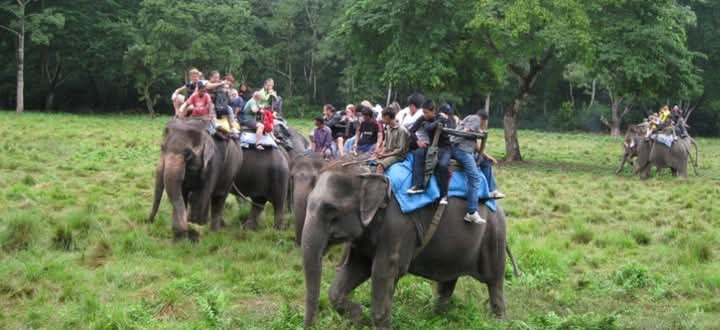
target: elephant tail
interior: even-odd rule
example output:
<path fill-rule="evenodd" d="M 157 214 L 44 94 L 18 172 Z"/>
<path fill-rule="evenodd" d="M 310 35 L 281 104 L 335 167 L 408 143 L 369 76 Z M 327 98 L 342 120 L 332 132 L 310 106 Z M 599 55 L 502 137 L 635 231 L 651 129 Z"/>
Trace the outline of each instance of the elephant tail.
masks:
<path fill-rule="evenodd" d="M 688 149 L 688 153 L 690 157 L 691 163 L 693 167 L 695 175 L 699 177 L 698 166 L 698 156 L 699 158 L 698 151 L 698 147 L 696 141 L 693 139 L 691 139 L 691 142 L 694 147 L 695 151 L 695 155 L 694 159 L 692 156 L 692 152 Z"/>
<path fill-rule="evenodd" d="M 516 260 L 511 251 L 510 248 L 509 244 L 506 242 L 505 248 L 508 256 L 510 259 L 513 269 L 513 273 L 515 277 L 520 277 L 522 273 L 521 272 Z"/>
<path fill-rule="evenodd" d="M 158 163 L 156 170 L 155 186 L 154 191 L 153 205 L 150 213 L 148 218 L 148 222 L 151 223 L 153 222 L 158 210 L 162 197 L 164 189 L 164 159 L 162 156 Z"/>

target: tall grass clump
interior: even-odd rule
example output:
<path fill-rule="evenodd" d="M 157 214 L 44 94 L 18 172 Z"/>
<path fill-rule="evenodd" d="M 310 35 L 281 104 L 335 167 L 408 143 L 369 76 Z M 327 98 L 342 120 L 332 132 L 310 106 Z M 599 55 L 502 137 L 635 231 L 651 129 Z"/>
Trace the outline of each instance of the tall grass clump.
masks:
<path fill-rule="evenodd" d="M 37 219 L 33 219 L 28 213 L 20 213 L 13 217 L 10 217 L 5 228 L 0 235 L 0 244 L 3 250 L 10 252 L 28 249 L 36 240 L 38 236 L 38 226 L 36 225 Z"/>

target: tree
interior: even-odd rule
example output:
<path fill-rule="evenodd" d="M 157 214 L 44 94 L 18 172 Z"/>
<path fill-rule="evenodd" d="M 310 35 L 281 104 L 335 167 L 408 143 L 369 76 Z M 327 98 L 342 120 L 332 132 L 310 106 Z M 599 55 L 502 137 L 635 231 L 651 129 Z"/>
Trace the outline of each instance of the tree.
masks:
<path fill-rule="evenodd" d="M 594 30 L 592 63 L 593 71 L 601 83 L 607 89 L 611 104 L 611 118 L 602 118 L 603 123 L 609 128 L 613 137 L 620 137 L 620 126 L 623 118 L 630 110 L 634 103 L 650 100 L 665 102 L 670 99 L 686 99 L 702 90 L 699 72 L 693 63 L 701 54 L 688 50 L 687 29 L 695 23 L 695 16 L 689 8 L 679 5 L 675 0 L 661 0 L 649 2 L 607 0 L 599 2 L 592 17 Z"/>
<path fill-rule="evenodd" d="M 478 0 L 475 8 L 474 17 L 469 26 L 475 30 L 476 38 L 483 41 L 486 47 L 492 51 L 497 60 L 502 62 L 509 76 L 514 78 L 516 86 L 511 107 L 505 111 L 503 121 L 505 140 L 505 161 L 521 161 L 522 157 L 517 133 L 519 114 L 525 106 L 539 76 L 552 60 L 564 60 L 572 58 L 584 58 L 590 44 L 589 19 L 585 8 L 587 4 L 577 0 Z"/>
<path fill-rule="evenodd" d="M 127 73 L 135 81 L 135 85 L 150 114 L 155 115 L 155 104 L 160 96 L 152 91 L 157 83 L 165 82 L 181 81 L 184 72 L 192 66 L 229 71 L 240 68 L 255 44 L 254 38 L 236 28 L 249 21 L 249 8 L 247 2 L 219 2 L 209 6 L 205 3 L 170 0 L 144 0 L 141 4 L 141 8 L 135 19 L 125 23 L 124 27 L 132 41 L 130 46 L 124 55 L 124 65 Z"/>
<path fill-rule="evenodd" d="M 0 10 L 10 14 L 11 18 L 9 24 L 0 24 L 0 28 L 14 35 L 16 42 L 16 58 L 17 70 L 16 77 L 17 81 L 16 86 L 16 110 L 19 114 L 24 111 L 24 70 L 26 33 L 31 32 L 31 41 L 40 44 L 47 44 L 49 40 L 48 28 L 62 28 L 64 24 L 64 16 L 58 13 L 52 8 L 47 8 L 31 14 L 29 6 L 36 0 L 11 0 L 0 3 Z"/>

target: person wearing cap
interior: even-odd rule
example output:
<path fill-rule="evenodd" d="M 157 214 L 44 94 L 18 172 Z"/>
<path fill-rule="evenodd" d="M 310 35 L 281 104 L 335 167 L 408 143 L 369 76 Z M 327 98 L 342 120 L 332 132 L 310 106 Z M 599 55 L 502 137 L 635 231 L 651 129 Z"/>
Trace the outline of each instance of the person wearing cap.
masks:
<path fill-rule="evenodd" d="M 264 127 L 263 124 L 256 121 L 256 117 L 258 113 L 262 110 L 259 105 L 260 100 L 261 102 L 262 96 L 259 91 L 254 93 L 252 98 L 244 104 L 243 111 L 240 112 L 239 121 L 241 126 L 256 130 L 256 146 L 255 146 L 257 150 L 265 150 L 260 143 L 263 136 Z"/>

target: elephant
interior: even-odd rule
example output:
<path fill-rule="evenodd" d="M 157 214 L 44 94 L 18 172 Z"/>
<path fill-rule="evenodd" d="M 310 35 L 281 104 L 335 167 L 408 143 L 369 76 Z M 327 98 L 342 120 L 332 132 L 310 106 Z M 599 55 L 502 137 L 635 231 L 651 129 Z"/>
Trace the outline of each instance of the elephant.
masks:
<path fill-rule="evenodd" d="M 615 173 L 616 175 L 620 175 L 626 163 L 629 162 L 634 167 L 634 160 L 638 155 L 638 147 L 640 143 L 644 137 L 644 133 L 648 126 L 643 127 L 642 125 L 631 125 L 628 129 L 626 133 L 623 145 L 623 156 L 619 166 Z"/>
<path fill-rule="evenodd" d="M 302 233 L 306 212 L 307 198 L 314 187 L 319 172 L 326 163 L 323 156 L 318 154 L 299 155 L 293 160 L 291 169 L 292 205 L 293 213 L 295 220 L 295 242 L 300 247 Z"/>
<path fill-rule="evenodd" d="M 649 179 L 651 168 L 654 165 L 659 172 L 666 167 L 671 169 L 673 176 L 678 176 L 684 180 L 688 179 L 688 161 L 691 145 L 695 145 L 697 153 L 697 146 L 694 140 L 690 136 L 676 140 L 670 148 L 658 142 L 650 141 L 646 139 L 640 139 L 638 147 L 638 159 L 634 173 L 639 174 L 642 180 Z"/>
<path fill-rule="evenodd" d="M 479 210 L 488 223 L 480 225 L 463 221 L 467 203 L 463 199 L 451 198 L 434 235 L 424 249 L 419 250 L 420 237 L 417 227 L 428 228 L 438 204 L 430 205 L 408 214 L 403 214 L 397 201 L 389 189 L 389 182 L 385 176 L 373 173 L 364 165 L 342 167 L 331 164 L 322 171 L 313 190 L 308 197 L 306 218 L 302 236 L 303 265 L 306 285 L 305 326 L 314 325 L 318 307 L 322 269 L 322 256 L 330 245 L 349 242 L 350 247 L 344 262 L 337 270 L 329 291 L 329 299 L 334 309 L 356 322 L 362 315 L 361 306 L 349 300 L 348 295 L 366 280 L 371 279 L 371 303 L 372 321 L 376 328 L 391 329 L 393 296 L 399 277 L 409 273 L 438 282 L 437 310 L 443 311 L 448 305 L 459 276 L 468 275 L 487 284 L 491 309 L 498 318 L 504 317 L 505 307 L 503 291 L 506 259 L 506 228 L 505 215 L 499 205 L 493 214 L 484 206 Z"/>
<path fill-rule="evenodd" d="M 251 199 L 252 206 L 249 218 L 245 223 L 245 228 L 251 230 L 257 229 L 259 215 L 263 211 L 265 203 L 269 201 L 274 206 L 275 228 L 280 229 L 284 228 L 284 218 L 285 204 L 288 197 L 290 172 L 287 152 L 280 147 L 262 150 L 246 149 L 243 152 L 244 162 L 235 178 L 232 193 L 240 197 Z"/>
<path fill-rule="evenodd" d="M 173 207 L 173 216 L 172 229 L 176 240 L 187 238 L 197 241 L 199 234 L 188 227 L 188 217 L 191 222 L 202 224 L 207 223 L 208 209 L 212 211 L 210 230 L 218 230 L 223 222 L 222 218 L 225 202 L 231 188 L 231 184 L 243 163 L 243 150 L 234 142 L 214 139 L 206 130 L 207 123 L 200 120 L 188 120 L 174 119 L 167 124 L 164 130 L 164 141 L 161 147 L 161 155 L 157 164 L 153 205 L 147 221 L 153 222 L 165 189 Z M 185 213 L 189 203 L 189 216 Z"/>

